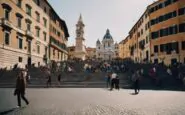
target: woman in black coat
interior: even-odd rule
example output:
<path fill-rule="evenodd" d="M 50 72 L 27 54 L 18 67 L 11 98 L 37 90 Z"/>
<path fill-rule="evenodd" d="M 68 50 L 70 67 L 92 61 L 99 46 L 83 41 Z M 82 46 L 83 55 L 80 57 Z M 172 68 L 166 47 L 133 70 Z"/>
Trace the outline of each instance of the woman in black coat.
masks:
<path fill-rule="evenodd" d="M 26 82 L 25 78 L 24 77 L 24 72 L 22 71 L 20 71 L 17 78 L 16 83 L 16 88 L 14 94 L 15 95 L 17 95 L 18 107 L 21 107 L 21 98 L 22 98 L 28 106 L 29 103 L 25 96 Z"/>

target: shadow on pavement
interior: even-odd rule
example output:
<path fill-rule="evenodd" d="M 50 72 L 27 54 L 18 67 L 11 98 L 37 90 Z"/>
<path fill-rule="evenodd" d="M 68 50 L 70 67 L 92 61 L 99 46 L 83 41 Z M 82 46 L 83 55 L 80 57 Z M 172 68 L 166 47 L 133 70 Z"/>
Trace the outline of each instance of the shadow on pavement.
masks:
<path fill-rule="evenodd" d="M 0 115 L 6 115 L 11 113 L 17 110 L 17 108 L 13 108 L 2 112 L 0 112 Z"/>
<path fill-rule="evenodd" d="M 4 111 L 0 112 L 0 115 L 7 115 L 12 113 L 15 112 L 25 109 L 27 107 L 23 107 L 19 108 L 14 108 Z"/>
<path fill-rule="evenodd" d="M 138 93 L 130 93 L 130 95 L 138 95 Z"/>

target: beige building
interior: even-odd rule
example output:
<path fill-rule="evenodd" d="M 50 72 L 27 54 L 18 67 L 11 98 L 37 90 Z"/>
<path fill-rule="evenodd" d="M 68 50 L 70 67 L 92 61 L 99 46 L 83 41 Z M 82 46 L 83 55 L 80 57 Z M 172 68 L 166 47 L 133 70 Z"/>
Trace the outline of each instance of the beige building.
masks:
<path fill-rule="evenodd" d="M 52 9 L 47 0 L 0 0 L 0 67 L 8 67 L 8 68 L 12 67 L 16 64 L 18 63 L 22 63 L 25 65 L 30 65 L 34 64 L 36 66 L 44 65 L 48 62 L 49 52 L 50 35 L 50 9 Z M 67 37 L 66 35 L 65 38 Z"/>
<path fill-rule="evenodd" d="M 138 60 L 136 60 L 140 63 L 149 62 L 150 60 L 150 39 L 149 41 L 150 37 L 150 34 L 149 29 L 150 31 L 149 25 L 150 21 L 149 20 L 148 10 L 146 8 L 146 10 L 141 17 L 138 22 L 137 34 L 138 40 L 137 54 Z"/>
<path fill-rule="evenodd" d="M 52 61 L 59 62 L 67 60 L 68 58 L 67 43 L 69 35 L 67 27 L 65 21 L 61 19 L 58 15 L 54 10 L 52 7 L 48 7 L 50 8 L 49 11 L 50 11 L 48 15 L 50 15 L 50 29 L 49 34 L 50 38 L 49 49 L 49 60 Z"/>
<path fill-rule="evenodd" d="M 87 57 L 86 55 L 87 59 L 95 59 L 96 57 L 96 48 L 87 47 L 86 49 L 87 53 Z"/>
<path fill-rule="evenodd" d="M 75 46 L 72 46 L 68 47 L 68 59 L 74 59 L 75 51 Z"/>
<path fill-rule="evenodd" d="M 130 38 L 128 35 L 126 38 L 119 43 L 119 58 L 123 59 L 130 58 L 130 51 L 129 47 L 130 43 L 129 45 Z"/>

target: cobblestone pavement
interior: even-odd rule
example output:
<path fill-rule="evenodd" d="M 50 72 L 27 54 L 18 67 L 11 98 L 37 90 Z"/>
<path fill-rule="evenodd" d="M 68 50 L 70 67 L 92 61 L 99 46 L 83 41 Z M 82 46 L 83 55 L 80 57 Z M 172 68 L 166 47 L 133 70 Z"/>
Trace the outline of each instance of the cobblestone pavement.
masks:
<path fill-rule="evenodd" d="M 27 107 L 22 101 L 23 107 L 18 109 L 15 108 L 17 103 L 16 98 L 13 94 L 14 89 L 5 89 L 1 88 L 0 91 L 0 115 L 59 115 L 185 115 L 185 92 L 169 91 L 163 91 L 143 90 L 137 95 L 132 94 L 134 90 L 127 90 L 125 89 L 109 91 L 107 89 L 99 88 L 59 88 L 61 89 L 54 88 L 42 89 L 44 88 L 38 89 L 27 89 L 26 95 L 31 103 Z"/>

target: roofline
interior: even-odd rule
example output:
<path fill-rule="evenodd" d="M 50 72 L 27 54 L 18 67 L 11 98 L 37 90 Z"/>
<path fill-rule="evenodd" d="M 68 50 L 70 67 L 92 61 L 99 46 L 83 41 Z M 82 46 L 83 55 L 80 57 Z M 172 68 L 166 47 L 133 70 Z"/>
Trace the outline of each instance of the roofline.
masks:
<path fill-rule="evenodd" d="M 144 12 L 137 21 L 134 25 L 129 32 L 130 35 L 131 32 L 141 19 L 148 10 L 149 8 L 149 7 L 148 5 Z"/>
<path fill-rule="evenodd" d="M 51 5 L 48 1 L 49 0 L 45 0 L 45 1 L 47 4 L 55 14 L 59 20 L 61 24 L 62 22 L 64 25 L 64 33 L 66 37 L 67 37 L 71 36 L 69 35 L 67 26 L 64 20 L 60 18 L 60 17 Z M 50 17 L 50 16 L 49 15 L 49 17 Z M 68 40 L 68 39 L 67 38 L 67 40 Z"/>
<path fill-rule="evenodd" d="M 160 2 L 164 0 L 158 0 L 156 1 L 155 1 L 146 7 L 145 11 L 144 12 L 137 22 L 136 22 L 129 32 L 129 35 L 133 29 L 137 24 L 143 16 L 149 9 L 151 6 Z"/>

